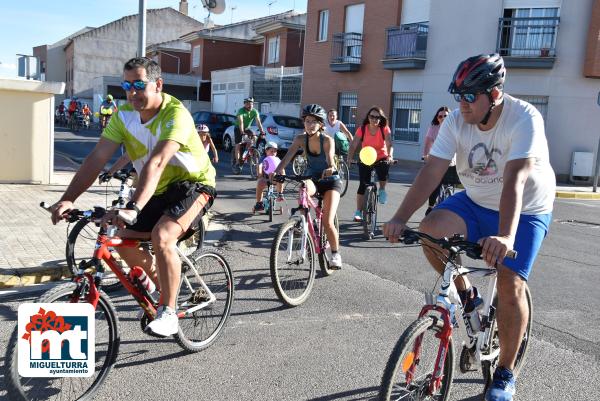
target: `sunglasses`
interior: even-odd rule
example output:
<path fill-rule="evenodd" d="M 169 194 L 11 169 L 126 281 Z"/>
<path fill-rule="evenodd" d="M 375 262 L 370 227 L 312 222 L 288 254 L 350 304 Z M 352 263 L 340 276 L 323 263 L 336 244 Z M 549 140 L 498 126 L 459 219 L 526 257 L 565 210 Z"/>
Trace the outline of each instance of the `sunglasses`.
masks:
<path fill-rule="evenodd" d="M 437 118 L 439 119 L 443 119 L 447 117 L 447 115 L 443 114 L 445 115 L 438 115 Z"/>
<path fill-rule="evenodd" d="M 455 92 L 454 97 L 457 102 L 459 102 L 463 100 L 468 103 L 474 103 L 476 100 L 478 94 L 468 93 L 456 93 Z"/>
<path fill-rule="evenodd" d="M 381 119 L 381 116 L 379 115 L 368 115 L 368 116 L 370 119 L 379 120 Z"/>
<path fill-rule="evenodd" d="M 132 82 L 128 81 L 122 81 L 121 83 L 121 87 L 127 92 L 131 90 L 132 88 L 136 90 L 141 90 L 139 91 L 145 90 L 146 87 L 149 82 L 154 82 L 152 81 L 151 81 L 136 80 Z"/>

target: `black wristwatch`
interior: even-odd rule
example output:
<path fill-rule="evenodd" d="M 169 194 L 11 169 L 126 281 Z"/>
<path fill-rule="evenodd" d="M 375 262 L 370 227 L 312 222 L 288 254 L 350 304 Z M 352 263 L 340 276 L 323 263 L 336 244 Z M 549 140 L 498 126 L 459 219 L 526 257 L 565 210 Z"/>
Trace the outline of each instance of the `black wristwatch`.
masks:
<path fill-rule="evenodd" d="M 137 206 L 136 202 L 132 201 L 129 201 L 126 205 L 126 209 L 133 210 L 139 215 L 141 213 L 141 209 Z"/>

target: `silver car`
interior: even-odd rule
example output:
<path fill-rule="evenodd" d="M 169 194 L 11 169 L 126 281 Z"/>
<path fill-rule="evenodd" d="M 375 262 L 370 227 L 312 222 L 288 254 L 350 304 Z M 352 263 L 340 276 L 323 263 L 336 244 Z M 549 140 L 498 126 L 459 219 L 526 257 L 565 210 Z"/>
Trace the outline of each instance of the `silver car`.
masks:
<path fill-rule="evenodd" d="M 260 154 L 264 154 L 264 149 L 266 142 L 273 142 L 277 143 L 279 151 L 285 153 L 290 146 L 295 136 L 303 132 L 304 128 L 302 120 L 296 117 L 269 113 L 265 115 L 260 115 L 261 121 L 266 134 L 266 138 L 260 140 L 257 144 L 257 148 Z M 229 126 L 223 134 L 223 148 L 225 152 L 230 152 L 235 140 L 235 126 Z M 259 132 L 255 120 L 249 127 L 257 136 Z"/>

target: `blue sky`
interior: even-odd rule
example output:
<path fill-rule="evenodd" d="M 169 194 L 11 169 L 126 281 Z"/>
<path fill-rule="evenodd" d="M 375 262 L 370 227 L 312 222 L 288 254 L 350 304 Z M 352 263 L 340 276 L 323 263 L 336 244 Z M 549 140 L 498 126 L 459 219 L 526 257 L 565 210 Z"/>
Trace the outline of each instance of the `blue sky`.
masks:
<path fill-rule="evenodd" d="M 138 13 L 139 0 L 98 1 L 94 0 L 69 1 L 63 0 L 30 0 L 14 1 L 2 0 L 2 12 L 0 12 L 0 35 L 3 39 L 0 49 L 0 77 L 16 77 L 16 54 L 31 54 L 34 46 L 54 43 L 86 26 L 98 27 L 127 15 Z M 211 19 L 217 24 L 224 24 L 269 15 L 269 4 L 271 2 L 270 13 L 274 14 L 293 9 L 299 12 L 306 12 L 307 0 L 226 0 L 226 11 L 220 15 L 211 15 Z M 209 14 L 201 7 L 201 0 L 188 0 L 190 16 L 201 21 Z M 179 0 L 146 0 L 147 8 L 172 7 L 178 10 Z"/>

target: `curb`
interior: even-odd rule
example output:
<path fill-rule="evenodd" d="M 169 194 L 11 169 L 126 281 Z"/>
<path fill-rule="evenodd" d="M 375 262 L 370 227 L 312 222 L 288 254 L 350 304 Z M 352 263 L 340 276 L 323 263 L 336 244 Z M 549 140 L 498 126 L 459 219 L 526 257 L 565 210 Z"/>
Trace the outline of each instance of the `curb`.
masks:
<path fill-rule="evenodd" d="M 588 192 L 578 192 L 560 191 L 556 191 L 556 198 L 572 199 L 595 200 L 600 200 L 600 193 Z"/>
<path fill-rule="evenodd" d="M 62 280 L 71 278 L 72 274 L 69 268 L 66 266 L 44 267 L 16 268 L 0 268 L 0 290 L 12 289 L 21 287 L 30 286 Z M 208 229 L 210 222 L 211 211 L 210 211 L 202 217 L 208 234 Z"/>

